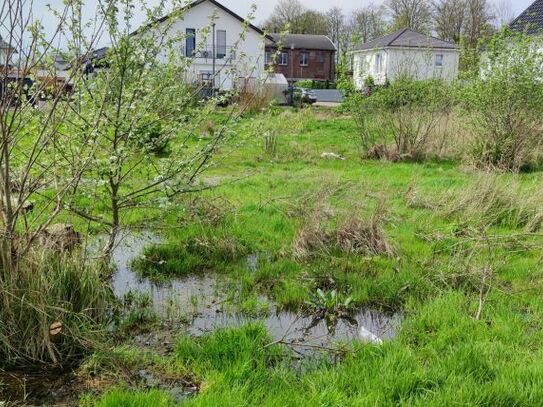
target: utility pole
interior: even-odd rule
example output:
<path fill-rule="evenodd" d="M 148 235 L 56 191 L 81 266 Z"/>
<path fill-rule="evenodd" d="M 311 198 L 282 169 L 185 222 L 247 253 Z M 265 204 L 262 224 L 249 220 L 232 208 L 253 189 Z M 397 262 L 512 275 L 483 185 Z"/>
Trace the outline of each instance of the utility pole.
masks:
<path fill-rule="evenodd" d="M 215 97 L 215 87 L 216 81 L 215 83 L 216 71 L 216 25 L 213 21 L 212 28 L 212 60 L 213 62 L 212 67 L 213 65 L 212 72 L 212 96 Z"/>

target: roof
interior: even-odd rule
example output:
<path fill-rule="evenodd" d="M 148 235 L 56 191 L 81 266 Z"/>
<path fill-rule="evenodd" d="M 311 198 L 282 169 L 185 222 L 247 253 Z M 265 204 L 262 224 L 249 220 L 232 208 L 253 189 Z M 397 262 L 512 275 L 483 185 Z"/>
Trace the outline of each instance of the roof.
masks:
<path fill-rule="evenodd" d="M 366 50 L 378 48 L 428 48 L 449 49 L 454 50 L 458 48 L 455 43 L 442 40 L 434 37 L 419 33 L 408 28 L 404 28 L 391 34 L 381 37 L 363 44 L 359 50 Z"/>
<path fill-rule="evenodd" d="M 332 41 L 325 35 L 296 34 L 281 34 L 275 33 L 270 35 L 274 42 L 283 44 L 285 48 L 294 46 L 295 49 L 310 49 L 321 50 L 336 51 L 336 48 Z"/>
<path fill-rule="evenodd" d="M 236 19 L 243 23 L 248 25 L 250 28 L 269 39 L 272 40 L 271 36 L 265 34 L 263 30 L 256 26 L 252 24 L 245 19 L 228 8 L 215 0 L 196 0 L 186 6 L 185 6 L 178 10 L 183 12 L 191 9 L 207 1 L 229 14 Z M 152 26 L 159 24 L 169 19 L 174 13 L 172 13 L 162 17 L 155 21 L 140 28 L 132 33 L 131 35 L 133 35 Z"/>
<path fill-rule="evenodd" d="M 543 0 L 537 0 L 533 3 L 520 15 L 510 24 L 511 29 L 529 34 L 543 33 Z"/>

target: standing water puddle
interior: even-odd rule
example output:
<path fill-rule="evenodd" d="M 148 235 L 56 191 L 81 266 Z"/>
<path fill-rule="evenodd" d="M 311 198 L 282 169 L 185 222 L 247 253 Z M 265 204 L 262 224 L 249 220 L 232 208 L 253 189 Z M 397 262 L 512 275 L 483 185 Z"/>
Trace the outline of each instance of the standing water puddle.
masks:
<path fill-rule="evenodd" d="M 359 341 L 375 343 L 394 338 L 402 320 L 401 314 L 390 315 L 376 310 L 365 309 L 354 315 L 350 320 L 339 319 L 334 329 L 330 332 L 325 321 L 282 311 L 276 311 L 273 306 L 269 315 L 259 318 L 230 313 L 226 309 L 231 307 L 232 296 L 225 291 L 228 284 L 222 283 L 215 275 L 197 276 L 180 279 L 173 279 L 165 283 L 158 283 L 146 278 L 140 278 L 130 267 L 131 261 L 141 255 L 147 245 L 160 243 L 158 237 L 148 232 L 140 234 L 126 234 L 114 250 L 113 260 L 117 269 L 112 282 L 115 295 L 121 299 L 129 292 L 140 292 L 149 294 L 156 312 L 161 315 L 181 315 L 190 321 L 188 333 L 194 336 L 200 336 L 218 329 L 241 326 L 249 322 L 262 321 L 267 328 L 273 340 L 287 342 L 305 348 L 331 347 L 335 342 L 346 342 Z M 253 255 L 248 258 L 248 266 L 252 271 L 258 267 L 258 258 Z"/>

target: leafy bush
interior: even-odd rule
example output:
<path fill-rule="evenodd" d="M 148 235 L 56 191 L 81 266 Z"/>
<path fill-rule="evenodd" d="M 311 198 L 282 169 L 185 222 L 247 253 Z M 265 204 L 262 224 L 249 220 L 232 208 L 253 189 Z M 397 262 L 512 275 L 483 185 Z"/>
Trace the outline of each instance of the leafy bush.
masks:
<path fill-rule="evenodd" d="M 311 89 L 334 89 L 336 88 L 336 84 L 332 82 L 328 81 L 305 80 L 304 80 L 303 80 L 296 82 L 296 87 Z"/>
<path fill-rule="evenodd" d="M 358 128 L 358 139 L 362 155 L 369 158 L 386 158 L 394 161 L 408 159 L 417 160 L 425 157 L 442 117 L 449 114 L 453 103 L 449 95 L 450 89 L 441 81 L 418 81 L 407 78 L 402 78 L 395 81 L 388 86 L 378 89 L 369 97 L 359 94 L 353 95 L 349 103 L 350 109 Z M 393 140 L 393 148 L 388 144 Z"/>
<path fill-rule="evenodd" d="M 479 167 L 516 171 L 534 161 L 543 136 L 543 127 L 540 122 L 543 112 L 543 84 L 542 80 L 543 55 L 533 44 L 529 38 L 521 34 L 512 34 L 505 30 L 493 37 L 487 47 L 486 53 L 483 58 L 481 75 L 465 88 L 462 94 L 470 126 L 474 137 L 471 149 L 471 159 Z"/>

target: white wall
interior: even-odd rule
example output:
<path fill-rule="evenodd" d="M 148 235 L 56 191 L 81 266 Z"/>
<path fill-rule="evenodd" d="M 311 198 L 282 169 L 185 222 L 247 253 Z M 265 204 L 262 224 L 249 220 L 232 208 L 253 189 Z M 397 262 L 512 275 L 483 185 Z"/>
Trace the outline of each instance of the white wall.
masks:
<path fill-rule="evenodd" d="M 378 85 L 386 84 L 386 80 L 393 81 L 402 75 L 406 75 L 418 80 L 433 79 L 442 79 L 449 82 L 458 78 L 459 60 L 459 51 L 455 50 L 439 49 L 388 48 L 372 50 L 358 51 L 354 56 L 354 76 L 355 86 L 359 89 L 363 89 L 364 81 L 370 74 Z M 383 61 L 383 66 L 380 72 L 375 71 L 376 54 L 382 55 Z M 443 67 L 436 67 L 435 63 L 436 59 L 436 55 L 443 55 Z"/>
<path fill-rule="evenodd" d="M 380 85 L 386 83 L 386 69 L 388 62 L 388 55 L 383 48 L 374 50 L 360 51 L 354 54 L 353 63 L 353 76 L 356 88 L 359 89 L 363 89 L 365 80 L 370 76 L 373 78 L 376 84 Z M 379 71 L 376 66 L 377 55 L 380 55 L 382 59 L 381 68 Z"/>
<path fill-rule="evenodd" d="M 212 37 L 211 24 L 214 19 L 216 26 L 216 31 L 226 30 L 226 47 L 234 47 L 235 59 L 229 60 L 230 48 L 227 48 L 227 59 L 216 59 L 216 85 L 224 90 L 228 90 L 243 82 L 242 78 L 253 81 L 262 77 L 265 71 L 264 64 L 264 52 L 265 42 L 263 36 L 249 27 L 244 27 L 243 23 L 228 13 L 209 2 L 205 2 L 188 10 L 175 22 L 163 23 L 171 25 L 168 32 L 169 38 L 178 38 L 185 37 L 187 28 L 197 29 L 196 42 L 196 50 L 201 50 L 207 47 L 212 50 Z M 196 81 L 200 72 L 212 72 L 212 57 L 208 59 L 200 58 L 193 58 L 188 74 L 187 80 Z M 181 40 L 177 48 L 182 55 L 185 45 L 185 41 Z"/>
<path fill-rule="evenodd" d="M 7 65 L 7 59 L 8 55 L 7 50 L 1 49 L 0 50 L 0 66 L 4 66 Z"/>

